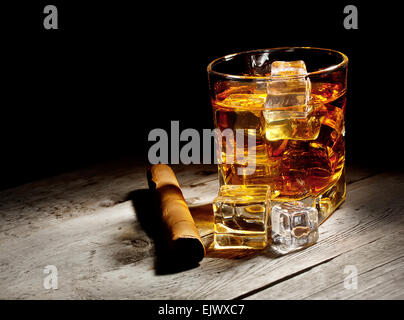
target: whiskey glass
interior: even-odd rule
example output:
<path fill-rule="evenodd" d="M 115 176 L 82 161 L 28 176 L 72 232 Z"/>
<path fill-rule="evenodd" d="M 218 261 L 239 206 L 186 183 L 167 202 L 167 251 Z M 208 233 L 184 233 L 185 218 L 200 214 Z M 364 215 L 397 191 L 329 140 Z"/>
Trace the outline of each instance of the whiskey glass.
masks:
<path fill-rule="evenodd" d="M 216 135 L 216 150 L 220 188 L 218 197 L 214 202 L 215 224 L 215 247 L 220 248 L 264 248 L 267 240 L 253 241 L 257 220 L 260 224 L 269 219 L 268 203 L 277 204 L 297 202 L 318 211 L 318 224 L 323 223 L 339 206 L 345 200 L 346 186 L 344 170 L 345 156 L 345 132 L 344 117 L 345 113 L 348 57 L 344 54 L 335 50 L 309 47 L 284 47 L 249 51 L 232 54 L 214 60 L 207 68 Z M 247 199 L 257 199 L 249 213 L 236 202 Z M 269 189 L 269 199 L 263 200 Z M 254 219 L 254 211 L 261 213 Z"/>

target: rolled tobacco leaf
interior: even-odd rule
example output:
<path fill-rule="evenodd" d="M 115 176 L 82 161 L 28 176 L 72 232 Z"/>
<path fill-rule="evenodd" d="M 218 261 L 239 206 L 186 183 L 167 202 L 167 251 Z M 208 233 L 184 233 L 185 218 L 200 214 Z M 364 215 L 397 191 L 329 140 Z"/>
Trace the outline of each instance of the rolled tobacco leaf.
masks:
<path fill-rule="evenodd" d="M 173 171 L 168 165 L 162 164 L 158 164 L 152 166 L 148 171 L 148 176 L 149 188 L 156 191 L 159 201 L 160 199 L 161 216 L 168 233 L 169 247 L 172 251 L 174 258 L 186 263 L 196 263 L 202 260 L 205 254 L 205 250 L 204 246 L 189 209 L 184 198 L 179 184 Z"/>

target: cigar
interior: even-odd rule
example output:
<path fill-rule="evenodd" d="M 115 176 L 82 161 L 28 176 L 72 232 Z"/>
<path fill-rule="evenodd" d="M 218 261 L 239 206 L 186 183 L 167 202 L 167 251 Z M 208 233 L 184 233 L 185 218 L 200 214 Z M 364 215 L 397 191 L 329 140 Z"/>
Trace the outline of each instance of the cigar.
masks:
<path fill-rule="evenodd" d="M 205 254 L 205 249 L 202 241 L 191 214 L 183 196 L 180 186 L 173 171 L 168 165 L 162 164 L 158 164 L 152 166 L 148 171 L 148 176 L 149 188 L 156 192 L 160 201 L 161 215 L 168 234 L 169 248 L 171 249 L 175 259 L 179 259 L 183 262 L 192 263 L 196 263 L 202 260 Z"/>

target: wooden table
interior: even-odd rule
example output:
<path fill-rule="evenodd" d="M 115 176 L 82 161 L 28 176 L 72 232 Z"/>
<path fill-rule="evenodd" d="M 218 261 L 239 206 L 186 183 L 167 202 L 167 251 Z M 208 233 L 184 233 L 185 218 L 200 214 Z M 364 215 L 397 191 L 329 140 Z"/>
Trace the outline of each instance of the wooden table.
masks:
<path fill-rule="evenodd" d="M 157 272 L 153 242 L 139 222 L 133 203 L 128 196 L 132 191 L 147 188 L 144 165 L 124 161 L 65 174 L 0 192 L 0 299 L 7 299 L 284 299 L 404 299 L 404 174 L 395 172 L 376 172 L 371 170 L 347 168 L 348 192 L 346 201 L 336 213 L 320 227 L 320 238 L 318 243 L 304 250 L 283 256 L 277 256 L 269 250 L 251 253 L 233 254 L 220 254 L 210 251 L 198 267 L 183 271 L 164 274 Z M 175 166 L 174 168 L 205 243 L 211 241 L 212 215 L 210 204 L 217 191 L 217 172 L 214 166 Z M 43 284 L 45 276 L 44 269 L 48 264 L 56 266 L 58 273 L 58 289 L 45 289 Z M 349 270 L 357 269 L 357 288 L 344 286 Z"/>

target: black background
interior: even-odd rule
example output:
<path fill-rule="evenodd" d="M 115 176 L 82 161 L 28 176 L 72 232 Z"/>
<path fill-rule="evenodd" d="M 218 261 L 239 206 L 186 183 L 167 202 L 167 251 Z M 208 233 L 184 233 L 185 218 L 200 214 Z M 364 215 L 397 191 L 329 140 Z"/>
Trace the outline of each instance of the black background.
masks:
<path fill-rule="evenodd" d="M 2 29 L 1 141 L 0 187 L 4 188 L 95 163 L 127 157 L 144 158 L 150 145 L 147 140 L 148 131 L 155 128 L 169 128 L 171 120 L 180 120 L 180 128 L 211 128 L 213 124 L 208 92 L 206 67 L 211 60 L 227 54 L 252 49 L 285 46 L 310 46 L 336 49 L 349 55 L 348 99 L 346 118 L 347 146 L 347 163 L 366 166 L 399 167 L 403 119 L 402 87 L 400 76 L 402 72 L 401 21 L 400 7 L 384 2 L 339 1 L 335 2 L 281 1 L 205 2 L 67 1 L 37 1 L 25 1 L 12 6 L 1 5 Z M 59 30 L 45 30 L 43 26 L 43 8 L 48 4 L 56 4 L 59 14 Z M 343 25 L 344 7 L 349 4 L 357 5 L 359 15 L 359 30 L 346 30 Z"/>

